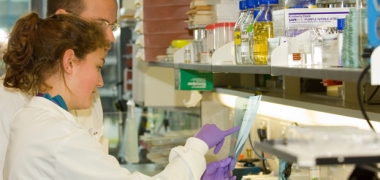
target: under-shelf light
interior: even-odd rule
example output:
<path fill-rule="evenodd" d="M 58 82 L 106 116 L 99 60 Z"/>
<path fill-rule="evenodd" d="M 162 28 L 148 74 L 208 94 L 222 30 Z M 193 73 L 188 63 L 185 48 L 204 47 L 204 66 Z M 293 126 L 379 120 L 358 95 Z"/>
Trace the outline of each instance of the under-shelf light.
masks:
<path fill-rule="evenodd" d="M 337 126 L 354 126 L 363 129 L 370 129 L 367 123 L 363 119 L 334 114 L 323 112 L 311 110 L 290 106 L 268 102 L 261 100 L 258 111 L 258 114 L 279 119 L 290 122 L 296 122 L 300 124 L 309 125 Z M 234 108 L 237 96 L 219 93 L 214 93 L 213 97 L 217 101 L 227 107 Z M 376 129 L 380 131 L 380 123 L 372 121 L 373 125 Z"/>

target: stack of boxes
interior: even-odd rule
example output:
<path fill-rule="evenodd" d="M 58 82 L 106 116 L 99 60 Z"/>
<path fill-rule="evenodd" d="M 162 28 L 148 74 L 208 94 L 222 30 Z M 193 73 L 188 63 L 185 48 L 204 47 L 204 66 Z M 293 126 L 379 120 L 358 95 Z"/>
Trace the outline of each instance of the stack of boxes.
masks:
<path fill-rule="evenodd" d="M 156 57 L 159 55 L 166 55 L 166 50 L 170 45 L 172 40 L 177 39 L 191 39 L 193 38 L 190 31 L 188 29 L 188 25 L 186 22 L 189 16 L 185 13 L 189 11 L 189 9 L 190 0 L 143 0 L 143 18 L 144 46 L 145 61 L 156 61 Z"/>
<path fill-rule="evenodd" d="M 239 1 L 231 0 L 220 0 L 222 1 L 218 4 L 213 4 L 212 7 L 212 18 L 215 23 L 220 22 L 236 22 L 236 21 L 239 17 L 239 11 L 240 13 L 239 6 Z"/>
<path fill-rule="evenodd" d="M 211 6 L 207 4 L 206 0 L 192 0 L 190 4 L 190 8 L 191 10 L 186 14 L 189 14 L 189 26 L 191 26 L 209 24 L 213 23 L 212 18 Z"/>

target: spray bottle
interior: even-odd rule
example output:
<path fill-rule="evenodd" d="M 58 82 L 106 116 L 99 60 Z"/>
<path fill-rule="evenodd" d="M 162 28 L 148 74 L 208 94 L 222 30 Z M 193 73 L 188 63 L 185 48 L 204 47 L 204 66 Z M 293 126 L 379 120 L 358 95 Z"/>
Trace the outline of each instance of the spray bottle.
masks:
<path fill-rule="evenodd" d="M 128 112 L 126 122 L 127 129 L 126 130 L 126 148 L 125 157 L 127 162 L 130 163 L 137 163 L 139 162 L 138 145 L 138 134 L 135 116 L 134 115 L 135 104 L 133 100 L 129 100 L 127 103 Z"/>

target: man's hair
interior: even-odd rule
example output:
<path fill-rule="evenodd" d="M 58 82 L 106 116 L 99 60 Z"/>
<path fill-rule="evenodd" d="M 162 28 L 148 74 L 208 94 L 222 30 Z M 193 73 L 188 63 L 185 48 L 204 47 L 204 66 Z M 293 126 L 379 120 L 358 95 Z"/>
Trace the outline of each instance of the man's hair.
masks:
<path fill-rule="evenodd" d="M 63 9 L 70 13 L 77 15 L 79 15 L 84 11 L 86 7 L 85 6 L 84 0 L 47 0 L 47 17 L 48 17 L 55 14 L 57 10 L 62 9 Z"/>

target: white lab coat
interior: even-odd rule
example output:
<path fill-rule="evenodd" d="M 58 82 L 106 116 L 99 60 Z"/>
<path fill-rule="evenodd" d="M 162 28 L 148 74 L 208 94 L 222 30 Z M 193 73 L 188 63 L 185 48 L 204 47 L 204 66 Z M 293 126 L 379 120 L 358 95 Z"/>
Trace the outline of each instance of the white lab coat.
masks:
<path fill-rule="evenodd" d="M 9 144 L 5 161 L 4 172 L 4 180 L 10 180 L 21 179 L 42 180 L 46 179 L 87 180 L 142 179 L 140 180 L 153 179 L 168 179 L 183 180 L 188 179 L 199 180 L 206 167 L 204 155 L 208 150 L 208 145 L 201 140 L 193 137 L 189 138 L 184 146 L 180 146 L 172 149 L 169 156 L 169 165 L 159 174 L 153 177 L 149 177 L 137 172 L 131 173 L 126 169 L 121 167 L 116 159 L 103 151 L 100 143 L 94 139 L 84 127 L 77 123 L 73 115 L 64 110 L 49 100 L 42 97 L 33 97 L 25 108 L 18 112 L 12 120 Z"/>
<path fill-rule="evenodd" d="M 14 115 L 22 108 L 28 103 L 32 96 L 17 90 L 13 88 L 7 88 L 3 86 L 3 81 L 4 75 L 0 79 L 0 180 L 2 180 L 3 175 L 2 175 L 6 150 L 7 149 L 10 130 L 10 123 Z M 103 134 L 103 113 L 101 104 L 99 94 L 97 94 L 93 104 L 92 108 L 87 110 L 71 111 L 75 115 L 76 120 L 88 130 L 96 140 L 104 140 L 104 138 L 101 138 Z M 108 148 L 108 144 L 106 140 L 102 141 L 104 149 Z"/>

